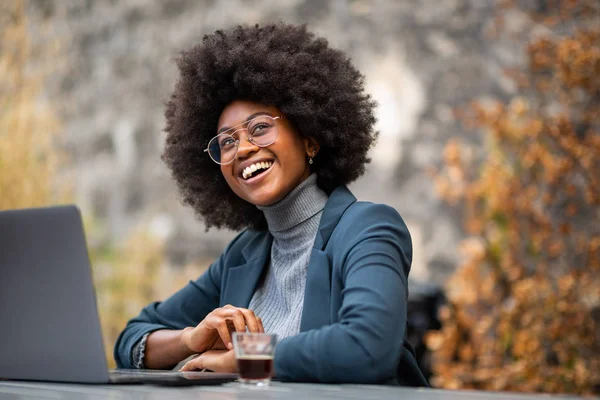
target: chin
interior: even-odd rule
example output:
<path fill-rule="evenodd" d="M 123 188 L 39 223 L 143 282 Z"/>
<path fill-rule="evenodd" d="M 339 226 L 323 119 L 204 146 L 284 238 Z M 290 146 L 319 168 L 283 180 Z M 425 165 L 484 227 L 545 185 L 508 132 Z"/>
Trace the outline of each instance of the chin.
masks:
<path fill-rule="evenodd" d="M 280 200 L 280 196 L 278 196 L 274 194 L 266 194 L 262 195 L 254 195 L 248 198 L 247 201 L 257 206 L 268 206 L 272 205 L 276 203 Z"/>
<path fill-rule="evenodd" d="M 281 200 L 285 195 L 285 189 L 281 187 L 275 182 L 263 182 L 263 185 L 258 185 L 252 188 L 239 186 L 238 196 L 250 203 L 257 206 L 269 206 L 274 204 Z"/>

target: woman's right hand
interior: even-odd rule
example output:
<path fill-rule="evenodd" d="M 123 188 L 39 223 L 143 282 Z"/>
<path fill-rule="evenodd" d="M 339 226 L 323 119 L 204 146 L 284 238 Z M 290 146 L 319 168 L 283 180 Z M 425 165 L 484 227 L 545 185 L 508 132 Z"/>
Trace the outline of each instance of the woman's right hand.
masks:
<path fill-rule="evenodd" d="M 231 335 L 231 331 L 246 332 L 246 328 L 251 332 L 265 332 L 261 319 L 255 315 L 252 310 L 226 305 L 211 312 L 195 327 L 188 327 L 183 330 L 182 336 L 182 340 L 185 346 L 191 351 L 195 353 L 201 353 L 214 348 L 226 348 L 231 350 L 233 347 Z"/>

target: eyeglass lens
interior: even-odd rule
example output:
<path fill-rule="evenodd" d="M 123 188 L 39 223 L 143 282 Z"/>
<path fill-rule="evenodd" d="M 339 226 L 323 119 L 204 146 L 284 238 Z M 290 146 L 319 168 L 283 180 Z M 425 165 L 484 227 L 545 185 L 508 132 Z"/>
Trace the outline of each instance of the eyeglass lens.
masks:
<path fill-rule="evenodd" d="M 210 156 L 216 163 L 225 164 L 234 160 L 237 154 L 239 143 L 239 132 L 244 129 L 243 127 L 233 132 L 225 132 L 218 135 L 211 139 L 208 146 L 208 151 Z M 247 122 L 246 128 L 250 141 L 254 144 L 260 147 L 264 147 L 270 145 L 276 140 L 278 133 L 275 118 L 268 116 L 259 116 Z"/>

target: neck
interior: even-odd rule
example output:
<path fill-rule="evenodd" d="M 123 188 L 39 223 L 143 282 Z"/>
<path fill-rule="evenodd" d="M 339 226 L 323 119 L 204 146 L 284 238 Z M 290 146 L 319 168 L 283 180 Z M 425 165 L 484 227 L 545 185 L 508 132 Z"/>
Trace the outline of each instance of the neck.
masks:
<path fill-rule="evenodd" d="M 327 201 L 327 194 L 317 186 L 317 174 L 312 174 L 295 188 L 279 202 L 270 206 L 257 206 L 264 214 L 267 221 L 269 231 L 276 238 L 284 238 L 288 236 L 287 234 L 303 223 L 322 211 Z"/>

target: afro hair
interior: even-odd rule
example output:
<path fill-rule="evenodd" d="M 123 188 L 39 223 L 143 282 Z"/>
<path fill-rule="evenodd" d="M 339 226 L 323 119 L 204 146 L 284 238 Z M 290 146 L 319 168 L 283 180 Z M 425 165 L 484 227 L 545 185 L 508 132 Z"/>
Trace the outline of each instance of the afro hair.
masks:
<path fill-rule="evenodd" d="M 229 187 L 216 164 L 203 152 L 211 138 L 216 135 L 218 120 L 223 109 L 234 100 L 246 100 L 277 107 L 290 121 L 301 136 L 313 138 L 320 144 L 320 150 L 311 167 L 318 177 L 318 185 L 329 194 L 336 186 L 350 183 L 362 175 L 368 162 L 367 153 L 376 138 L 374 110 L 375 104 L 364 90 L 364 78 L 343 52 L 330 48 L 327 41 L 307 31 L 307 27 L 280 23 L 261 26 L 238 26 L 226 31 L 218 30 L 213 34 L 204 36 L 201 43 L 182 53 L 176 60 L 180 75 L 173 92 L 166 104 L 166 142 L 162 158 L 169 168 L 181 194 L 183 203 L 192 207 L 208 228 L 213 227 L 240 230 L 247 228 L 259 230 L 267 229 L 263 213 L 253 205 L 238 197 Z"/>

